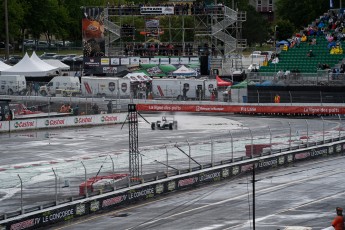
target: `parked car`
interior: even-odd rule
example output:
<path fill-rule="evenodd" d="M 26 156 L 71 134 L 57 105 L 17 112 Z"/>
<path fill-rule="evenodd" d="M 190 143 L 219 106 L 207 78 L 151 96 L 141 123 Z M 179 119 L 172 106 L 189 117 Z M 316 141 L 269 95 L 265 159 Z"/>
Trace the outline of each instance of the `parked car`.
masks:
<path fill-rule="evenodd" d="M 53 56 L 58 55 L 55 53 L 45 53 L 47 52 L 44 53 L 41 55 L 40 56 L 41 59 L 53 59 Z"/>
<path fill-rule="evenodd" d="M 5 44 L 6 46 L 5 42 L 0 42 L 0 49 L 5 49 L 6 48 Z M 9 49 L 13 49 L 13 47 L 10 43 L 9 45 Z"/>
<path fill-rule="evenodd" d="M 49 43 L 46 41 L 38 41 L 37 46 L 38 49 L 45 49 L 49 48 Z"/>
<path fill-rule="evenodd" d="M 74 58 L 78 55 L 76 54 L 67 54 L 66 57 L 61 60 L 61 61 L 65 62 L 65 61 L 69 62 L 70 61 L 74 61 Z"/>
<path fill-rule="evenodd" d="M 36 46 L 36 44 L 34 40 L 27 40 L 27 39 L 23 41 L 23 44 L 25 48 L 35 48 Z"/>
<path fill-rule="evenodd" d="M 62 60 L 64 58 L 68 56 L 64 55 L 55 55 L 51 57 L 53 58 L 52 59 Z"/>
<path fill-rule="evenodd" d="M 17 64 L 22 58 L 22 56 L 18 55 L 14 55 L 10 56 L 8 60 L 7 59 L 6 63 L 13 65 Z"/>

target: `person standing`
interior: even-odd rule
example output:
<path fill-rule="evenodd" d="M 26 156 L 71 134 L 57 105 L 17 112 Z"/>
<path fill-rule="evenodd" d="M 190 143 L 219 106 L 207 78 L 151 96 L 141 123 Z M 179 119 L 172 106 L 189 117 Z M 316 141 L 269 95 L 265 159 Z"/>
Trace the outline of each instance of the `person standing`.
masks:
<path fill-rule="evenodd" d="M 344 218 L 342 213 L 343 209 L 339 207 L 337 207 L 336 210 L 337 215 L 332 222 L 332 226 L 333 226 L 335 230 L 344 230 Z"/>
<path fill-rule="evenodd" d="M 112 113 L 112 109 L 113 105 L 112 104 L 112 100 L 110 100 L 107 105 L 107 112 L 108 114 Z"/>

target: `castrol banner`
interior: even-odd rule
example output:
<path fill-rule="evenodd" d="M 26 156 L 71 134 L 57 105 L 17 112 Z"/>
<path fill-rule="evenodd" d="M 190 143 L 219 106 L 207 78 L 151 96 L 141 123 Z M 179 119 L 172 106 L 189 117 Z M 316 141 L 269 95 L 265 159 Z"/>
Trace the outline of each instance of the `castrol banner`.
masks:
<path fill-rule="evenodd" d="M 0 132 L 8 132 L 9 130 L 9 121 L 0 121 Z"/>
<path fill-rule="evenodd" d="M 281 105 L 267 106 L 237 105 L 189 105 L 167 104 L 137 104 L 136 108 L 139 111 L 165 111 L 188 112 L 216 112 L 233 113 L 256 114 L 303 114 L 314 115 L 321 114 L 319 115 L 328 114 L 345 114 L 345 107 L 335 106 L 297 106 Z"/>
<path fill-rule="evenodd" d="M 25 120 L 14 120 L 10 121 L 10 131 L 26 130 L 29 129 L 36 129 L 37 127 L 37 119 L 27 119 Z"/>
<path fill-rule="evenodd" d="M 57 117 L 55 118 L 37 119 L 37 128 L 48 128 L 59 127 L 68 126 L 67 119 L 69 118 L 65 117 L 57 118 L 59 117 Z"/>
<path fill-rule="evenodd" d="M 101 114 L 103 115 L 98 115 L 96 118 L 96 122 L 100 124 L 108 124 L 123 123 L 126 118 L 126 114 Z"/>

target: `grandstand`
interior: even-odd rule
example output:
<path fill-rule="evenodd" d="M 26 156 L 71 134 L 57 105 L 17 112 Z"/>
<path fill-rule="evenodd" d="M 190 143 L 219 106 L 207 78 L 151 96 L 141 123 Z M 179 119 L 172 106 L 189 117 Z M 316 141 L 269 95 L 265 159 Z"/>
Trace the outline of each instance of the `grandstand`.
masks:
<path fill-rule="evenodd" d="M 261 66 L 259 71 L 263 73 L 264 72 L 276 72 L 280 70 L 290 70 L 291 72 L 308 73 L 316 73 L 319 68 L 319 64 L 327 64 L 331 69 L 337 64 L 344 58 L 344 54 L 330 54 L 330 50 L 328 47 L 328 42 L 324 36 L 315 36 L 317 42 L 316 45 L 311 45 L 307 42 L 301 42 L 299 47 L 295 46 L 292 48 L 290 48 L 286 51 L 280 49 L 279 56 L 279 62 L 275 64 L 270 61 L 268 66 Z M 307 54 L 312 49 L 314 56 L 312 57 L 308 57 Z"/>

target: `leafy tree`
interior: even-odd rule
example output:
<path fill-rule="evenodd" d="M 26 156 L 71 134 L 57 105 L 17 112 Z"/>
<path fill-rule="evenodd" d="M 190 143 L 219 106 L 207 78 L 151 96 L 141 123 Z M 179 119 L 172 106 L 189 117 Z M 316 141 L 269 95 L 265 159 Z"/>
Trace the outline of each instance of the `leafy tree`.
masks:
<path fill-rule="evenodd" d="M 329 1 L 321 0 L 301 0 L 297 1 L 285 0 L 277 0 L 276 5 L 276 12 L 279 19 L 287 20 L 291 22 L 295 27 L 300 29 L 309 24 L 329 9 Z"/>
<path fill-rule="evenodd" d="M 286 20 L 278 20 L 277 22 L 276 39 L 277 41 L 281 40 L 285 40 L 292 37 L 292 35 L 294 32 L 294 26 L 290 21 Z"/>

